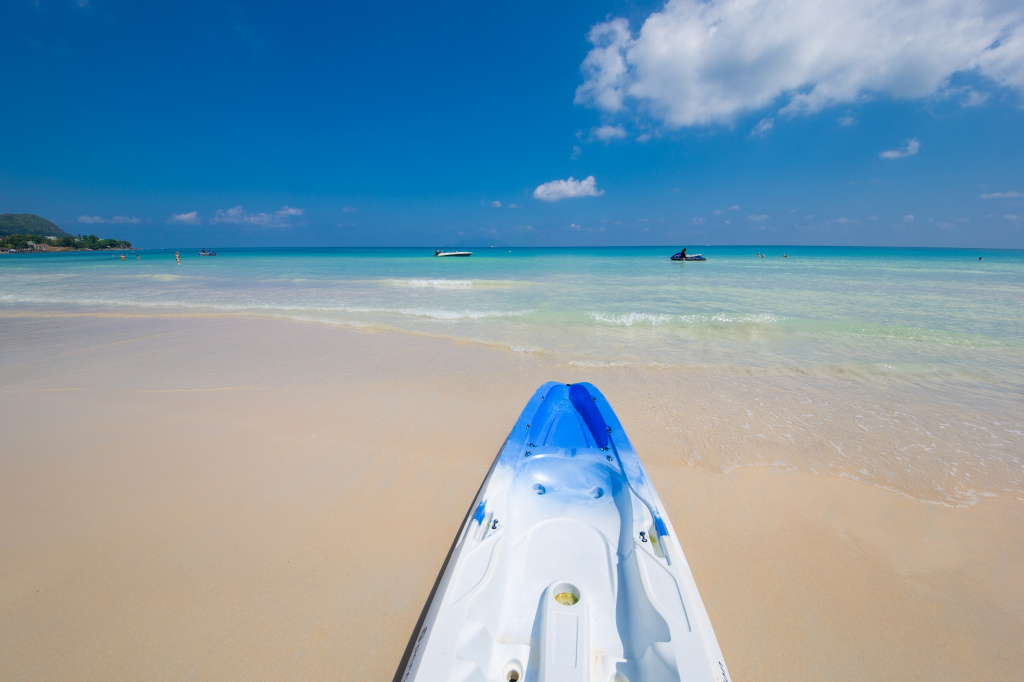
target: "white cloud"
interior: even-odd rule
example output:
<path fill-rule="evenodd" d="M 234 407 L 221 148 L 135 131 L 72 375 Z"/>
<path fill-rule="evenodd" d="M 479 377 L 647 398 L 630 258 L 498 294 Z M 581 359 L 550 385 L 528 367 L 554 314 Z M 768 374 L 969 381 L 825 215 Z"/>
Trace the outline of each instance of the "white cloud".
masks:
<path fill-rule="evenodd" d="M 911 223 L 915 221 L 915 216 L 912 214 L 906 214 L 902 219 L 903 222 L 907 223 Z"/>
<path fill-rule="evenodd" d="M 108 224 L 123 223 L 138 224 L 142 221 L 137 217 L 119 216 L 115 216 L 109 219 L 98 216 L 87 216 L 83 215 L 78 217 L 78 222 L 90 224 L 100 223 L 101 224 Z"/>
<path fill-rule="evenodd" d="M 1017 222 L 1015 221 L 1020 221 L 1022 220 L 1022 216 L 1014 214 L 1007 214 L 1003 216 L 1005 220 L 1012 221 Z"/>
<path fill-rule="evenodd" d="M 768 132 L 772 130 L 774 122 L 774 118 L 770 117 L 763 119 L 757 123 L 750 133 L 750 137 L 764 138 Z"/>
<path fill-rule="evenodd" d="M 582 150 L 579 145 L 573 145 L 572 152 L 570 156 L 570 160 L 574 160 L 578 158 L 581 154 Z"/>
<path fill-rule="evenodd" d="M 967 97 L 962 104 L 965 107 L 982 106 L 989 98 L 992 93 L 978 91 L 972 89 L 967 93 Z"/>
<path fill-rule="evenodd" d="M 1024 92 L 1024 4 L 1008 0 L 667 0 L 662 9 L 649 15 L 635 34 L 625 18 L 611 18 L 592 27 L 588 37 L 593 46 L 581 65 L 585 81 L 577 88 L 575 101 L 611 113 L 637 109 L 672 128 L 732 122 L 742 113 L 777 107 L 785 115 L 812 113 L 837 104 L 858 102 L 880 96 L 915 100 L 945 92 L 954 73 L 976 72 L 1000 85 Z"/>
<path fill-rule="evenodd" d="M 1012 198 L 1019 198 L 1024 197 L 1024 194 L 1017 191 L 1009 191 L 1007 192 L 999 192 L 988 194 L 984 194 L 980 195 L 980 199 Z"/>
<path fill-rule="evenodd" d="M 851 114 L 847 114 L 842 116 L 837 120 L 841 126 L 846 127 L 854 126 L 857 122 L 855 117 Z"/>
<path fill-rule="evenodd" d="M 500 201 L 496 200 L 493 200 L 495 201 L 490 202 L 490 206 L 493 207 L 497 208 L 501 208 L 502 205 Z"/>
<path fill-rule="evenodd" d="M 770 217 L 768 214 L 761 214 L 757 215 L 749 215 L 748 220 L 755 222 L 762 222 L 766 220 Z"/>
<path fill-rule="evenodd" d="M 358 209 L 354 207 L 346 205 L 342 208 L 342 212 L 349 213 L 358 212 Z"/>
<path fill-rule="evenodd" d="M 589 197 L 600 196 L 604 194 L 604 190 L 597 190 L 594 175 L 586 178 L 578 181 L 571 177 L 566 180 L 557 180 L 545 183 L 537 187 L 532 194 L 535 199 L 552 202 L 568 198 Z"/>
<path fill-rule="evenodd" d="M 700 217 L 693 217 L 690 221 L 691 226 L 692 225 L 699 225 L 705 222 L 704 218 Z"/>
<path fill-rule="evenodd" d="M 231 208 L 224 210 L 218 210 L 211 222 L 220 223 L 255 225 L 259 226 L 276 227 L 288 226 L 290 218 L 304 214 L 304 209 L 292 207 L 286 205 L 272 214 L 264 213 L 246 213 L 240 205 Z"/>
<path fill-rule="evenodd" d="M 591 136 L 603 142 L 608 142 L 614 139 L 621 139 L 627 136 L 625 129 L 621 126 L 617 125 L 603 125 L 591 131 Z"/>
<path fill-rule="evenodd" d="M 897 159 L 918 154 L 920 144 L 916 137 L 908 140 L 901 146 L 895 149 L 883 151 L 879 153 L 879 157 L 885 159 Z"/>
<path fill-rule="evenodd" d="M 198 225 L 201 221 L 196 210 L 186 213 L 174 214 L 166 222 L 173 224 L 181 224 Z"/>
<path fill-rule="evenodd" d="M 519 208 L 518 204 L 514 203 L 511 203 L 507 205 L 508 210 L 509 209 L 515 209 Z"/>
<path fill-rule="evenodd" d="M 575 223 L 571 223 L 568 227 L 568 229 L 576 231 L 581 229 L 581 226 Z"/>

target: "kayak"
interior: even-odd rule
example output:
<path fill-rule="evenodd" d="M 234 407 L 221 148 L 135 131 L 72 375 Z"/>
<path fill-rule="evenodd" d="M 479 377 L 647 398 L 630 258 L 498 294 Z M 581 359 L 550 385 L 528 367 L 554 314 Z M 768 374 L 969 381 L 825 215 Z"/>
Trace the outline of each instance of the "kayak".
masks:
<path fill-rule="evenodd" d="M 461 251 L 445 252 L 438 250 L 435 254 L 436 257 L 467 257 L 472 255 L 472 252 L 466 251 Z"/>
<path fill-rule="evenodd" d="M 706 261 L 707 259 L 700 254 L 688 255 L 686 257 L 682 257 L 680 252 L 671 256 L 671 260 L 676 261 L 684 260 L 687 261 Z"/>
<path fill-rule="evenodd" d="M 398 680 L 423 682 L 438 680 L 573 682 L 730 681 L 722 653 L 673 527 L 658 496 L 623 428 L 603 395 L 591 383 L 565 384 L 550 382 L 540 387 L 525 407 L 487 475 L 450 552 L 407 649 Z"/>

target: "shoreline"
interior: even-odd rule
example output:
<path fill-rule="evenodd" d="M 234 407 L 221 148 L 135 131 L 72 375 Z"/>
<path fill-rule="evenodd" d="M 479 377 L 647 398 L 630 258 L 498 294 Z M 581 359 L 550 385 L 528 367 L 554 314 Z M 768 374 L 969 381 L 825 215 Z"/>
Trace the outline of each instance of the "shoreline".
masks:
<path fill-rule="evenodd" d="M 126 324 L 149 322 L 272 325 L 314 330 L 316 334 L 383 334 L 499 354 L 521 366 L 546 367 L 549 373 L 537 372 L 538 385 L 556 373 L 609 384 L 617 398 L 612 404 L 621 411 L 657 409 L 688 454 L 683 461 L 698 469 L 726 473 L 746 467 L 772 467 L 846 478 L 919 501 L 953 507 L 969 506 L 986 497 L 1007 495 L 1024 502 L 1024 467 L 1003 453 L 1024 452 L 1024 421 L 1018 412 L 1014 385 L 1000 386 L 978 377 L 973 385 L 955 377 L 961 402 L 950 404 L 946 380 L 934 377 L 870 375 L 853 371 L 814 372 L 802 367 L 685 366 L 653 363 L 592 363 L 562 360 L 553 352 L 540 349 L 521 350 L 506 344 L 415 330 L 241 312 L 182 312 L 132 306 L 129 313 L 103 305 L 73 309 L 57 304 L 42 309 L 21 305 L 0 307 L 0 319 L 118 320 Z M 701 423 L 700 430 L 672 424 L 680 421 Z M 930 396 L 928 386 L 941 387 L 943 395 Z M 716 433 L 709 437 L 705 420 L 710 420 Z M 751 419 L 757 419 L 760 429 L 751 427 Z"/>
<path fill-rule="evenodd" d="M 593 381 L 608 395 L 667 507 L 735 679 L 788 679 L 807 676 L 847 679 L 1010 679 L 1024 662 L 1017 643 L 1024 629 L 1024 503 L 1005 494 L 958 508 L 929 504 L 839 476 L 748 465 L 722 473 L 708 448 L 742 447 L 745 442 L 725 398 L 704 386 L 685 396 L 641 370 L 568 367 L 523 353 L 400 333 L 234 316 L 141 318 L 44 315 L 6 319 L 0 335 L 9 363 L 0 379 L 0 408 L 8 418 L 0 469 L 0 572 L 0 614 L 10 626 L 0 648 L 8 674 L 20 680 L 81 677 L 391 679 L 437 573 L 477 488 L 526 400 L 542 380 Z"/>

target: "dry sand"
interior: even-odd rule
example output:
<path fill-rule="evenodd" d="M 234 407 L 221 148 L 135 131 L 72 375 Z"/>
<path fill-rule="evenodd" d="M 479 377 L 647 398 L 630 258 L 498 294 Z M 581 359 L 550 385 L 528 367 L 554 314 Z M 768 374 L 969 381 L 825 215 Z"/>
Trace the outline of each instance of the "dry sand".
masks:
<path fill-rule="evenodd" d="M 690 415 L 708 415 L 700 393 L 672 392 L 657 371 L 570 368 L 536 357 L 430 338 L 282 321 L 240 318 L 83 316 L 48 314 L 0 317 L 0 415 L 0 679 L 305 679 L 390 680 L 464 514 L 510 427 L 533 390 L 545 380 L 594 381 L 616 408 L 670 513 L 735 680 L 1014 680 L 1024 666 L 1024 503 L 1004 495 L 959 508 L 927 503 L 846 478 L 763 467 L 743 467 L 725 474 L 688 465 L 680 432 L 708 430 Z M 729 442 L 738 426 L 720 413 L 705 440 Z"/>

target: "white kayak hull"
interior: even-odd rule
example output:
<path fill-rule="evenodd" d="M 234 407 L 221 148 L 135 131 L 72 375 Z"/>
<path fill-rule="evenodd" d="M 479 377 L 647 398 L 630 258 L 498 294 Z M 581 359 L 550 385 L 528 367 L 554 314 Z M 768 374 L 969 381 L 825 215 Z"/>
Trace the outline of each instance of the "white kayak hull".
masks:
<path fill-rule="evenodd" d="M 512 431 L 485 480 L 452 549 L 408 649 L 398 679 L 420 681 L 652 682 L 684 680 L 726 682 L 730 679 L 714 632 L 672 525 L 629 440 L 603 395 L 590 384 L 565 385 L 551 382 L 538 389 Z"/>

